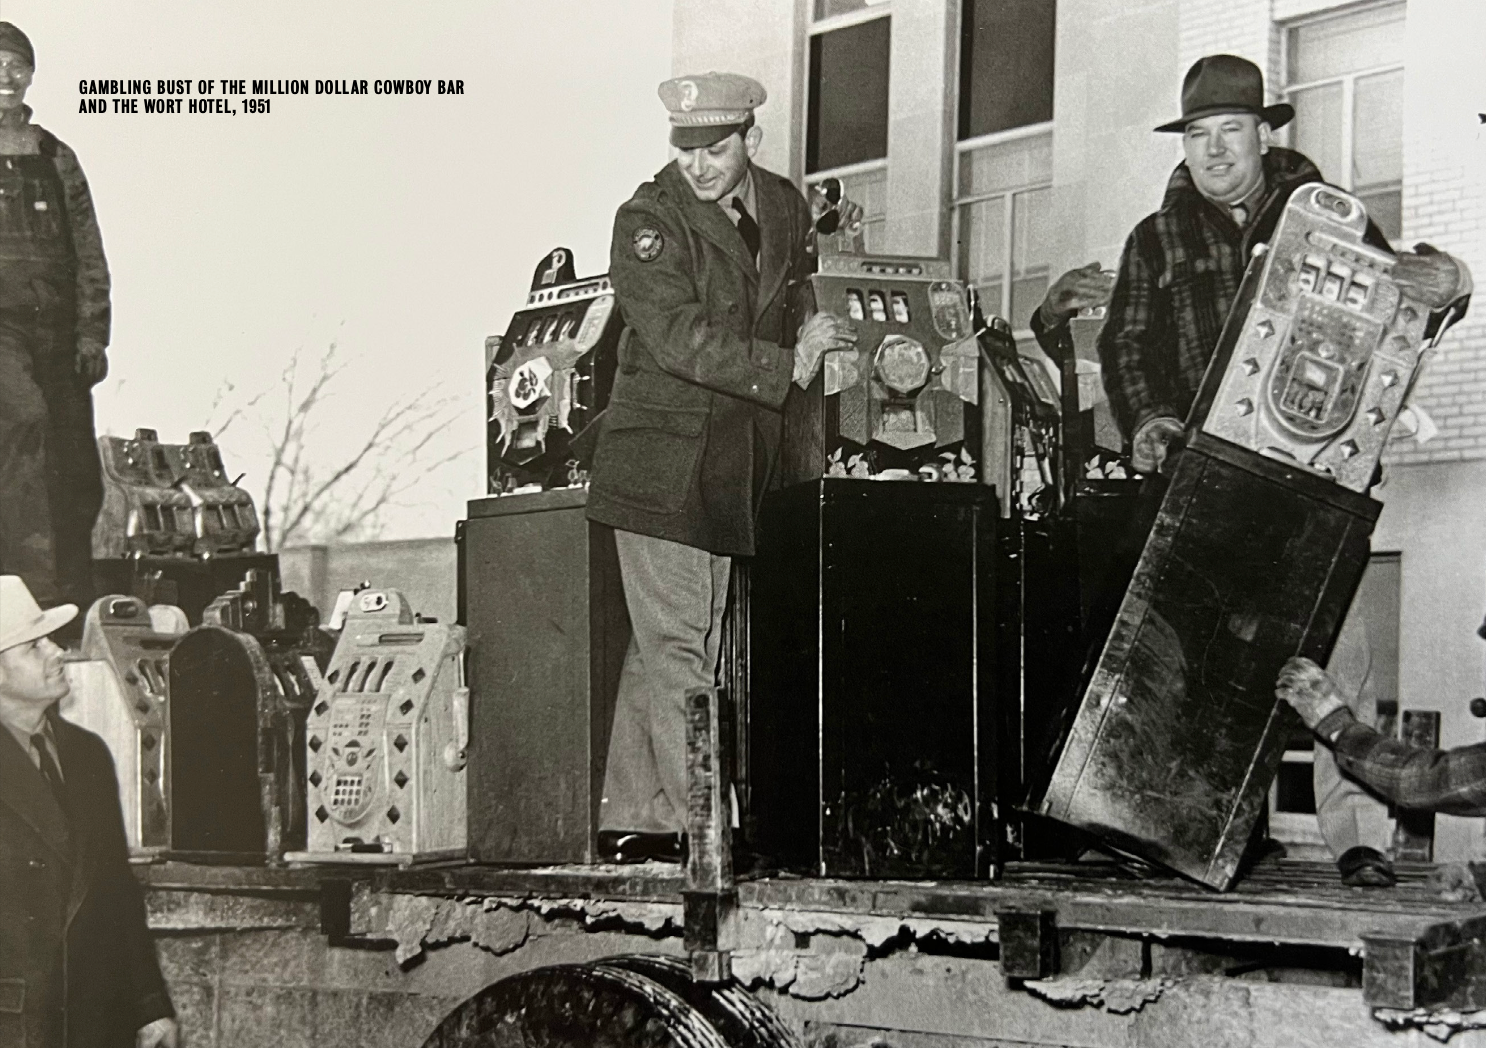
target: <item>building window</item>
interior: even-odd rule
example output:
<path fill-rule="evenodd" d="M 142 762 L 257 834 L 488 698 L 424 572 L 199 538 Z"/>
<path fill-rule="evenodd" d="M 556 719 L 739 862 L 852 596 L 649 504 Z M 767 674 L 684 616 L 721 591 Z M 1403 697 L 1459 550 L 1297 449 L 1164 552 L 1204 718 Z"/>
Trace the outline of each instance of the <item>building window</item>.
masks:
<path fill-rule="evenodd" d="M 1297 109 L 1289 141 L 1319 166 L 1325 178 L 1360 197 L 1377 227 L 1392 241 L 1401 236 L 1404 20 L 1405 4 L 1397 1 L 1292 24 L 1285 28 L 1286 99 Z"/>
<path fill-rule="evenodd" d="M 813 21 L 822 21 L 867 10 L 881 5 L 886 0 L 813 0 Z"/>
<path fill-rule="evenodd" d="M 1014 330 L 1024 331 L 1049 286 L 1052 238 L 1052 138 L 1050 125 L 1039 124 L 989 138 L 960 143 L 957 152 L 955 232 L 957 273 L 978 289 L 983 311 L 1006 318 Z"/>
<path fill-rule="evenodd" d="M 1056 0 L 966 0 L 963 4 L 958 138 L 964 140 L 1052 120 L 1053 111 L 1053 85 Z"/>
<path fill-rule="evenodd" d="M 865 19 L 861 13 L 850 13 L 810 27 L 806 133 L 806 174 L 830 171 L 887 157 L 889 63 L 891 20 L 886 13 L 867 9 Z"/>

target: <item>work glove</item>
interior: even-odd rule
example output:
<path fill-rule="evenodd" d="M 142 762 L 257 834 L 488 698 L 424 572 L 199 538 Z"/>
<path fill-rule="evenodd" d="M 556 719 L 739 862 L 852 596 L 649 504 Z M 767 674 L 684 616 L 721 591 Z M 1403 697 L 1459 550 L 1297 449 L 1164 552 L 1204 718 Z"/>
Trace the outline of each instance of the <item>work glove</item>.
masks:
<path fill-rule="evenodd" d="M 1135 471 L 1144 474 L 1151 474 L 1162 470 L 1172 447 L 1180 447 L 1184 441 L 1185 427 L 1178 418 L 1167 416 L 1157 416 L 1148 420 L 1137 429 L 1132 442 L 1131 462 Z"/>
<path fill-rule="evenodd" d="M 794 380 L 804 389 L 812 380 L 824 354 L 829 351 L 853 349 L 857 340 L 857 330 L 851 323 L 830 313 L 823 312 L 812 315 L 802 326 L 795 348 Z"/>
<path fill-rule="evenodd" d="M 1104 306 L 1109 302 L 1115 282 L 1114 275 L 1103 271 L 1099 262 L 1095 261 L 1064 273 L 1049 288 L 1039 308 L 1044 325 L 1052 328 L 1066 321 L 1083 309 Z"/>
<path fill-rule="evenodd" d="M 1313 730 L 1325 717 L 1339 709 L 1347 708 L 1343 697 L 1332 678 L 1312 660 L 1299 656 L 1288 659 L 1282 668 L 1276 682 L 1276 695 L 1294 708 L 1308 728 Z"/>
<path fill-rule="evenodd" d="M 1441 309 L 1462 293 L 1462 268 L 1456 259 L 1426 243 L 1415 244 L 1414 253 L 1400 255 L 1391 274 L 1401 292 L 1424 305 L 1431 311 Z"/>

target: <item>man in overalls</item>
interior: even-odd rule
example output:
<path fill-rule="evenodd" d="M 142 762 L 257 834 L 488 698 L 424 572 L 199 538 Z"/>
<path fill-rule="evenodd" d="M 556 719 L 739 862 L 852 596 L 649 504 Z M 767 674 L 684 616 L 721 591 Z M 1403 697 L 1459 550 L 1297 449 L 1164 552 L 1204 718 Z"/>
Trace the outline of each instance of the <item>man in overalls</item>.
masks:
<path fill-rule="evenodd" d="M 109 276 L 88 185 L 74 152 L 49 132 L 33 123 L 24 99 L 35 69 L 34 51 L 26 35 L 9 22 L 0 22 L 0 570 L 21 575 L 42 606 L 71 603 L 84 607 L 92 600 L 91 531 L 102 501 L 101 472 L 94 433 L 91 387 L 106 376 L 110 317 Z"/>

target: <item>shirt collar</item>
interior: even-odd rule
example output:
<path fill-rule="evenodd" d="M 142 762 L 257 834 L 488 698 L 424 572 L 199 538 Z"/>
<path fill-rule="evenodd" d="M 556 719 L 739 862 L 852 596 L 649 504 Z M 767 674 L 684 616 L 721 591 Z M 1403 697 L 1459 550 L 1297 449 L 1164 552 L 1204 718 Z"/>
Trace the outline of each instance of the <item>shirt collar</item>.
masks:
<path fill-rule="evenodd" d="M 750 166 L 743 178 L 731 192 L 717 201 L 732 222 L 736 223 L 739 215 L 733 206 L 733 199 L 740 199 L 749 213 L 756 221 L 758 216 L 755 197 L 753 180 Z"/>
<path fill-rule="evenodd" d="M 50 716 L 43 716 L 40 726 L 33 732 L 29 732 L 9 719 L 0 714 L 0 721 L 18 742 L 25 753 L 35 763 L 37 759 L 31 746 L 31 736 L 38 732 L 44 736 L 55 761 L 58 753 L 58 749 Z"/>

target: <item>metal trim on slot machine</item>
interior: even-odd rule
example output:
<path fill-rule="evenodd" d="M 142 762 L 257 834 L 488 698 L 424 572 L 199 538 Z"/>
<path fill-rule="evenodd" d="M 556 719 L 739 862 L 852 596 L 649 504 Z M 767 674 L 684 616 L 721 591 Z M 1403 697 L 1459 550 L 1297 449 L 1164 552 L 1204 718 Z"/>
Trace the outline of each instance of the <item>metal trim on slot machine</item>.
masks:
<path fill-rule="evenodd" d="M 168 705 L 170 651 L 188 626 L 179 608 L 164 606 L 148 607 L 136 597 L 113 595 L 96 600 L 86 612 L 80 654 L 64 663 L 71 690 L 60 706 L 62 716 L 102 737 L 114 760 L 129 850 L 136 858 L 158 858 L 170 844 L 170 807 Z"/>
<path fill-rule="evenodd" d="M 1311 184 L 1291 195 L 1267 250 L 1255 250 L 1187 425 L 1188 443 L 1169 469 L 1169 484 L 1130 586 L 1087 682 L 1080 707 L 1040 805 L 1041 813 L 1090 831 L 1113 847 L 1155 861 L 1220 890 L 1232 885 L 1279 763 L 1294 715 L 1274 698 L 1274 681 L 1285 658 L 1301 654 L 1324 664 L 1363 571 L 1380 504 L 1366 495 L 1393 421 L 1421 369 L 1428 309 L 1404 296 L 1390 276 L 1395 258 L 1363 242 L 1368 220 L 1360 200 L 1330 186 Z"/>
<path fill-rule="evenodd" d="M 582 485 L 586 480 L 586 465 L 572 441 L 606 407 L 615 372 L 622 323 L 607 275 L 576 279 L 571 251 L 557 247 L 538 265 L 524 308 L 514 314 L 504 336 L 490 336 L 486 342 L 486 367 L 488 490 L 491 494 Z"/>
<path fill-rule="evenodd" d="M 401 591 L 368 589 L 354 595 L 342 633 L 308 719 L 305 755 L 310 817 L 307 849 L 285 855 L 287 861 L 323 863 L 408 863 L 465 856 L 466 847 L 466 769 L 469 740 L 469 690 L 465 683 L 465 628 L 419 619 Z"/>

